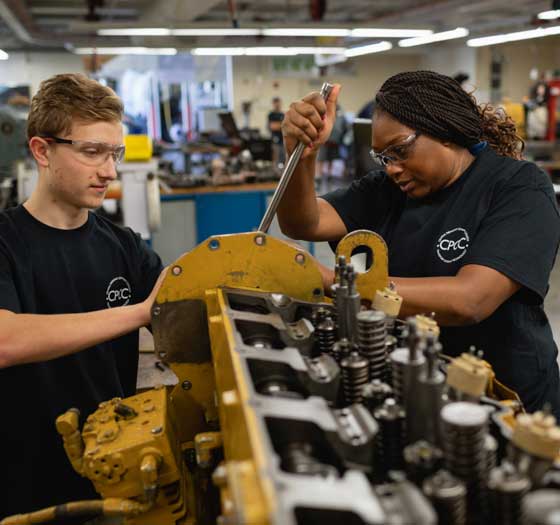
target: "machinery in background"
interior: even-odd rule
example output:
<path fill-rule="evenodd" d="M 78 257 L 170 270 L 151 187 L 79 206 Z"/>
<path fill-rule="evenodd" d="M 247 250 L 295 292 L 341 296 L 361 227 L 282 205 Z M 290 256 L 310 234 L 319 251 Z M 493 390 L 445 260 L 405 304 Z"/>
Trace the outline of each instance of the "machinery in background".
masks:
<path fill-rule="evenodd" d="M 560 140 L 560 79 L 554 79 L 547 82 L 549 90 L 548 105 L 548 122 L 546 140 L 553 141 Z"/>
<path fill-rule="evenodd" d="M 28 156 L 27 151 L 26 126 L 26 116 L 10 106 L 5 105 L 0 107 L 0 210 L 14 205 L 21 201 L 18 198 L 18 177 L 17 173 L 21 171 L 18 165 L 24 162 Z"/>
<path fill-rule="evenodd" d="M 217 186 L 276 181 L 280 176 L 281 165 L 274 165 L 272 161 L 272 141 L 261 136 L 258 129 L 239 129 L 232 112 L 226 111 L 216 111 L 216 119 L 222 130 L 202 135 L 200 141 L 175 146 L 160 145 L 162 158 L 169 163 L 169 173 L 164 180 L 172 187 Z"/>
<path fill-rule="evenodd" d="M 234 524 L 239 525 L 326 525 L 344 523 L 354 525 L 464 523 L 552 524 L 560 511 L 560 471 L 557 462 L 560 448 L 560 429 L 548 413 L 524 414 L 517 396 L 496 380 L 490 367 L 477 352 L 446 359 L 438 342 L 439 328 L 431 317 L 419 316 L 402 321 L 397 318 L 402 299 L 388 287 L 387 249 L 382 239 L 368 231 L 351 232 L 339 245 L 332 303 L 324 298 L 320 271 L 307 252 L 259 232 L 213 237 L 176 261 L 170 268 L 151 312 L 157 354 L 178 376 L 178 384 L 168 392 L 162 387 L 127 398 L 102 403 L 80 430 L 78 414 L 71 410 L 57 419 L 57 426 L 72 464 L 78 473 L 89 478 L 104 500 L 58 508 L 59 512 L 95 504 L 100 513 L 125 516 L 126 525 Z M 373 264 L 365 274 L 356 274 L 348 261 L 358 247 L 373 251 Z M 5 519 L 2 525 L 44 522 L 54 518 L 57 508 Z"/>

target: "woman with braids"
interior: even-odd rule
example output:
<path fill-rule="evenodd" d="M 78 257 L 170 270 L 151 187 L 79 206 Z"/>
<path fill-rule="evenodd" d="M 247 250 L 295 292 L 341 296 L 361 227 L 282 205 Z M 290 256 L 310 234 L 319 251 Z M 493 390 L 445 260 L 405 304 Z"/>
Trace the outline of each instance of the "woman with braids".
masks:
<path fill-rule="evenodd" d="M 441 341 L 447 354 L 457 355 L 473 345 L 482 350 L 501 381 L 517 391 L 529 412 L 538 409 L 549 401 L 556 415 L 560 416 L 559 372 L 557 362 L 557 350 L 543 305 L 560 238 L 560 220 L 553 188 L 548 176 L 532 163 L 522 160 L 523 145 L 510 118 L 488 106 L 482 107 L 451 78 L 428 70 L 401 73 L 388 79 L 376 95 L 371 154 L 381 168 L 354 182 L 350 187 L 317 198 L 314 187 L 315 161 L 318 147 L 326 141 L 331 130 L 340 86 L 336 85 L 327 103 L 315 92 L 292 104 L 283 121 L 284 144 L 289 155 L 299 139 L 307 146 L 278 211 L 282 231 L 293 238 L 316 241 L 337 241 L 350 231 L 364 228 L 380 233 L 389 247 L 389 276 L 404 299 L 402 317 L 433 311 L 442 329 Z M 328 285 L 334 276 L 330 272 L 325 278 Z"/>

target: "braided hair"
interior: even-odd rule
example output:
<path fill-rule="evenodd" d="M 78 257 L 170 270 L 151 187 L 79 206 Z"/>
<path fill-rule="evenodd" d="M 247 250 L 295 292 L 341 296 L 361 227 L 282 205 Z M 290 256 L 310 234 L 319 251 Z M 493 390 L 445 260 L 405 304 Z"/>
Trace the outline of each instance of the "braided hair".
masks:
<path fill-rule="evenodd" d="M 488 104 L 479 105 L 473 95 L 464 91 L 459 83 L 450 77 L 431 71 L 412 71 L 397 74 L 385 81 L 375 98 L 378 108 L 384 110 L 400 122 L 416 130 L 441 140 L 450 142 L 469 149 L 481 141 L 486 141 L 500 155 L 521 159 L 524 143 L 518 135 L 514 121 L 501 109 L 495 108 Z"/>

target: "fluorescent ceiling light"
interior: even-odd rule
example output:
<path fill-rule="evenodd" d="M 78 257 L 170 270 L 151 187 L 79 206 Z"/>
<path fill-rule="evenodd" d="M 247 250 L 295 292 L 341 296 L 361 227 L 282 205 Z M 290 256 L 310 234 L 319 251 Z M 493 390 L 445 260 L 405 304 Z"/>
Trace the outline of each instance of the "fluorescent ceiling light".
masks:
<path fill-rule="evenodd" d="M 204 56 L 237 56 L 245 54 L 245 48 L 239 47 L 240 48 L 230 47 L 223 48 L 217 47 L 215 48 L 195 48 L 191 50 L 191 54 L 195 55 Z"/>
<path fill-rule="evenodd" d="M 8 53 L 0 49 L 0 60 L 7 60 L 9 57 Z"/>
<path fill-rule="evenodd" d="M 221 56 L 238 56 L 242 55 L 251 56 L 291 56 L 303 54 L 326 55 L 330 54 L 334 55 L 339 54 L 344 54 L 346 48 L 342 47 L 316 47 L 312 46 L 306 47 L 289 47 L 260 46 L 256 47 L 252 47 L 196 48 L 190 52 L 194 55 Z"/>
<path fill-rule="evenodd" d="M 187 28 L 183 29 L 171 29 L 171 35 L 176 36 L 257 36 L 261 34 L 261 30 L 257 29 L 248 29 L 226 28 Z"/>
<path fill-rule="evenodd" d="M 158 28 L 114 28 L 98 29 L 97 34 L 101 36 L 261 36 L 294 37 L 343 37 L 366 38 L 404 38 L 431 35 L 433 31 L 425 29 L 391 29 L 362 27 L 353 29 L 347 28 L 261 28 L 175 28 L 177 29 L 157 27 Z"/>
<path fill-rule="evenodd" d="M 262 32 L 258 29 L 246 29 L 224 28 L 189 28 L 181 29 L 159 28 L 110 28 L 106 29 L 98 29 L 97 34 L 101 36 L 257 36 Z"/>
<path fill-rule="evenodd" d="M 283 56 L 296 55 L 296 52 L 290 48 L 286 47 L 280 47 L 270 46 L 268 47 L 253 47 L 245 48 L 245 55 L 250 56 Z"/>
<path fill-rule="evenodd" d="M 295 52 L 295 54 L 334 54 L 332 55 L 340 54 L 344 54 L 346 48 L 342 47 L 318 47 L 311 46 L 307 47 L 289 47 L 285 48 Z"/>
<path fill-rule="evenodd" d="M 99 29 L 97 32 L 98 35 L 103 36 L 168 36 L 171 34 L 171 30 L 167 28 L 126 28 L 116 29 L 112 28 L 110 29 Z"/>
<path fill-rule="evenodd" d="M 393 47 L 391 43 L 387 41 L 383 41 L 378 43 L 369 45 L 359 46 L 347 49 L 346 48 L 345 55 L 347 57 L 353 57 L 368 54 L 381 52 L 389 50 Z"/>
<path fill-rule="evenodd" d="M 76 54 L 83 55 L 95 54 L 102 55 L 177 55 L 177 49 L 173 48 L 158 48 L 136 47 L 90 47 L 88 48 L 76 48 L 72 51 Z"/>
<path fill-rule="evenodd" d="M 336 28 L 270 28 L 262 30 L 262 36 L 276 36 L 299 37 L 307 36 L 310 37 L 319 36 L 345 37 L 350 35 L 351 31 L 350 29 Z"/>
<path fill-rule="evenodd" d="M 453 30 L 436 33 L 430 35 L 411 38 L 399 41 L 398 44 L 401 47 L 410 47 L 459 38 L 462 38 L 468 36 L 469 30 L 465 28 L 459 27 Z"/>
<path fill-rule="evenodd" d="M 560 18 L 560 9 L 558 9 L 554 10 L 544 11 L 538 14 L 538 18 L 542 20 L 553 20 L 559 18 Z"/>
<path fill-rule="evenodd" d="M 467 45 L 471 47 L 478 47 L 503 43 L 543 37 L 556 35 L 560 35 L 560 26 L 555 26 L 551 27 L 543 28 L 542 27 L 535 29 L 510 33 L 495 35 L 471 39 L 467 41 Z"/>
<path fill-rule="evenodd" d="M 433 30 L 422 30 L 400 29 L 367 28 L 357 28 L 351 30 L 350 35 L 351 37 L 392 38 L 403 38 L 425 36 L 432 34 Z"/>

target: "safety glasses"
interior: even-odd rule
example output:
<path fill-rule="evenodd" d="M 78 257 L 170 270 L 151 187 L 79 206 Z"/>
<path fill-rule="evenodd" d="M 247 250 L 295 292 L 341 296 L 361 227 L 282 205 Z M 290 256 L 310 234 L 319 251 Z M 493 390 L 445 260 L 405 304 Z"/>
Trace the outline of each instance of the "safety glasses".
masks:
<path fill-rule="evenodd" d="M 102 166 L 111 157 L 117 166 L 123 160 L 125 151 L 125 146 L 108 144 L 103 142 L 65 139 L 54 136 L 43 136 L 42 138 L 48 142 L 70 146 L 78 159 L 85 164 L 94 167 Z"/>
<path fill-rule="evenodd" d="M 409 158 L 412 146 L 421 133 L 415 132 L 398 144 L 394 144 L 388 147 L 380 153 L 375 152 L 373 148 L 368 151 L 372 159 L 377 164 L 383 167 L 393 164 L 405 161 Z"/>

